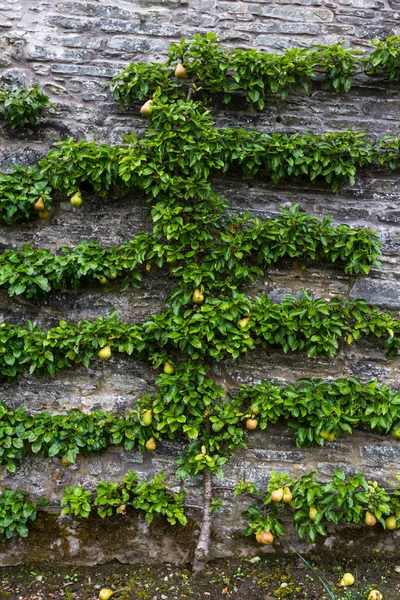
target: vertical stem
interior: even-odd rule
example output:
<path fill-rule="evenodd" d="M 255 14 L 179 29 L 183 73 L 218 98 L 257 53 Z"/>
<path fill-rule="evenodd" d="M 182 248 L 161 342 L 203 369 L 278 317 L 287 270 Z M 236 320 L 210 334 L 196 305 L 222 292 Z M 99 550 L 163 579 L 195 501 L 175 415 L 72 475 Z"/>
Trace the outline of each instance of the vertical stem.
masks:
<path fill-rule="evenodd" d="M 196 572 L 200 571 L 205 567 L 208 558 L 210 537 L 211 533 L 211 514 L 210 510 L 212 497 L 212 493 L 211 474 L 207 467 L 204 471 L 203 486 L 203 499 L 204 497 L 203 513 L 201 527 L 198 543 L 194 554 L 193 571 Z"/>

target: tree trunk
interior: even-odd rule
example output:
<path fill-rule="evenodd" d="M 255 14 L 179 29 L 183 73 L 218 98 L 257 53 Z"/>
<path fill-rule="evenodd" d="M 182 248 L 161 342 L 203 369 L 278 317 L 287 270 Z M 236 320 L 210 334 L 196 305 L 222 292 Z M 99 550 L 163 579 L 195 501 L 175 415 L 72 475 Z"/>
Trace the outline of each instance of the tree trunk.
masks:
<path fill-rule="evenodd" d="M 198 543 L 194 554 L 193 571 L 196 572 L 203 570 L 208 560 L 209 546 L 211 531 L 211 514 L 210 510 L 212 497 L 211 472 L 206 468 L 204 471 L 203 490 L 204 503 L 203 508 L 203 513 L 200 533 Z"/>

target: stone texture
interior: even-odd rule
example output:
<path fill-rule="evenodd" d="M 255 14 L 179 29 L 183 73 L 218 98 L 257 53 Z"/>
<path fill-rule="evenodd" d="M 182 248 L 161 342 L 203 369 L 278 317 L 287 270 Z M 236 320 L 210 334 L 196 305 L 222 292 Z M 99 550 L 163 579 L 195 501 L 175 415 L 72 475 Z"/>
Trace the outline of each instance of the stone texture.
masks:
<path fill-rule="evenodd" d="M 0 81 L 22 86 L 38 80 L 57 106 L 57 115 L 48 115 L 39 126 L 16 132 L 4 126 L 0 143 L 0 169 L 7 172 L 13 163 L 34 164 L 55 141 L 72 136 L 119 144 L 122 133 L 142 132 L 146 124 L 138 113 L 139 105 L 123 114 L 103 84 L 130 61 L 163 60 L 171 42 L 213 29 L 229 47 L 258 47 L 273 50 L 342 40 L 365 49 L 368 38 L 399 34 L 399 0 L 238 0 L 117 0 L 113 2 L 81 1 L 9 0 L 0 4 Z M 340 266 L 314 263 L 303 269 L 291 261 L 281 261 L 245 290 L 249 296 L 266 293 L 277 303 L 287 294 L 299 295 L 304 288 L 326 299 L 338 294 L 347 299 L 361 297 L 384 308 L 400 311 L 400 186 L 397 173 L 373 167 L 362 171 L 354 184 L 334 193 L 321 182 L 285 181 L 275 185 L 262 175 L 252 180 L 237 173 L 213 177 L 213 188 L 227 199 L 230 211 L 248 211 L 254 216 L 269 218 L 278 214 L 278 206 L 296 204 L 320 218 L 330 214 L 335 221 L 376 229 L 383 243 L 383 267 L 361 280 L 344 275 Z M 131 515 L 110 521 L 93 518 L 86 522 L 61 519 L 50 509 L 35 522 L 28 540 L 16 539 L 0 547 L 0 564 L 51 560 L 71 564 L 92 564 L 117 559 L 125 563 L 146 560 L 188 561 L 193 551 L 200 511 L 191 508 L 189 528 L 175 530 L 158 521 L 151 525 Z M 374 137 L 400 134 L 398 83 L 359 76 L 348 95 L 336 94 L 313 82 L 309 93 L 297 88 L 284 101 L 277 97 L 268 100 L 261 113 L 238 97 L 227 107 L 214 98 L 210 107 L 218 126 L 255 128 L 265 132 L 339 131 L 348 127 L 367 130 Z M 299 475 L 316 469 L 327 479 L 337 467 L 352 473 L 363 471 L 369 478 L 391 485 L 400 469 L 399 445 L 394 440 L 363 431 L 342 435 L 330 446 L 297 449 L 290 429 L 282 424 L 249 435 L 249 449 L 232 458 L 225 467 L 223 484 L 229 486 L 246 477 L 265 487 L 271 470 L 283 470 Z M 53 380 L 26 375 L 13 382 L 1 383 L 2 399 L 12 407 L 24 405 L 34 412 L 45 409 L 58 413 L 68 408 L 122 410 L 133 405 L 138 397 L 153 390 L 156 372 L 133 358 L 113 356 L 109 362 L 94 361 L 89 370 L 81 367 L 59 373 Z M 95 240 L 107 246 L 124 243 L 140 231 L 149 231 L 149 210 L 139 193 L 131 191 L 101 199 L 85 192 L 83 206 L 77 211 L 66 200 L 57 201 L 50 219 L 0 229 L 0 250 L 28 243 L 56 251 L 61 245 L 74 245 L 83 240 Z M 288 356 L 277 350 L 260 351 L 212 365 L 213 378 L 233 395 L 242 383 L 253 384 L 265 378 L 284 384 L 302 377 L 331 378 L 353 375 L 367 381 L 374 376 L 394 389 L 400 389 L 400 358 L 389 361 L 377 340 L 366 340 L 342 347 L 335 359 L 310 359 L 301 354 Z M 166 270 L 149 274 L 140 290 L 120 292 L 117 284 L 106 294 L 93 285 L 77 290 L 62 289 L 42 303 L 9 297 L 0 290 L 0 321 L 23 322 L 28 318 L 45 328 L 64 320 L 94 319 L 116 309 L 122 321 L 141 321 L 162 308 L 174 283 Z M 117 480 L 132 468 L 143 478 L 164 469 L 169 484 L 176 489 L 174 458 L 184 451 L 182 443 L 163 441 L 152 456 L 110 447 L 102 456 L 79 457 L 76 466 L 64 470 L 58 460 L 29 455 L 13 476 L 0 469 L 0 485 L 27 489 L 37 497 L 45 495 L 58 504 L 66 485 L 79 484 L 94 488 L 98 479 Z M 287 539 L 301 552 L 309 551 L 308 544 L 299 540 L 289 527 L 289 535 L 270 548 L 261 548 L 243 534 L 244 524 L 240 515 L 249 502 L 220 491 L 225 503 L 213 534 L 212 557 L 289 551 Z M 399 533 L 346 527 L 330 529 L 328 538 L 319 540 L 312 549 L 317 552 L 384 552 L 398 555 Z M 190 502 L 201 505 L 201 478 L 185 482 Z M 351 541 L 344 550 L 341 537 Z"/>

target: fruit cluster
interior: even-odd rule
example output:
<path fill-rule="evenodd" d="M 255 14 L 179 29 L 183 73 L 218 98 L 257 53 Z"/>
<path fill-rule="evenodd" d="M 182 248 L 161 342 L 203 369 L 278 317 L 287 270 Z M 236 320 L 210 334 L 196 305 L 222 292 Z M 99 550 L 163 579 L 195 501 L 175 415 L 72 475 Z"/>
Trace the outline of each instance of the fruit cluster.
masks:
<path fill-rule="evenodd" d="M 284 528 L 279 516 L 281 511 L 288 508 L 293 514 L 293 523 L 301 538 L 306 536 L 310 543 L 314 542 L 317 534 L 327 536 L 326 524 L 332 523 L 336 525 L 341 522 L 356 523 L 364 521 L 365 525 L 373 527 L 378 521 L 385 529 L 393 530 L 400 526 L 400 484 L 390 491 L 379 486 L 377 482 L 369 481 L 360 473 L 353 476 L 346 475 L 343 470 L 337 469 L 329 483 L 318 483 L 316 472 L 309 473 L 296 480 L 290 475 L 272 472 L 267 487 L 267 494 L 259 490 L 250 482 L 237 484 L 236 494 L 251 494 L 252 499 L 259 497 L 259 502 L 264 505 L 264 510 L 255 505 L 250 505 L 243 515 L 248 523 L 246 535 L 255 535 L 259 543 L 272 543 L 274 536 L 284 535 Z"/>

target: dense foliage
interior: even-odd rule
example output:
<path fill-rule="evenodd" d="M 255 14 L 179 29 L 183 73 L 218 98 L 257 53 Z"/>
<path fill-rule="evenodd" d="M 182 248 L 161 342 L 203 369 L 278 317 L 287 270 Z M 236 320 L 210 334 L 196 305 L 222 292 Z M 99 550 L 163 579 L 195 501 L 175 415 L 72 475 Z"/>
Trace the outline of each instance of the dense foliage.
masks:
<path fill-rule="evenodd" d="M 6 87 L 0 88 L 0 119 L 10 123 L 11 127 L 14 128 L 30 125 L 35 125 L 41 117 L 44 108 L 54 108 L 46 94 L 39 89 L 37 84 L 33 84 L 30 88 L 26 89 L 21 87 L 13 89 Z"/>
<path fill-rule="evenodd" d="M 110 85 L 115 99 L 125 108 L 136 99 L 143 100 L 155 94 L 161 97 L 184 99 L 186 94 L 182 81 L 174 77 L 173 65 L 179 63 L 184 65 L 187 77 L 193 82 L 193 93 L 201 97 L 202 101 L 208 101 L 210 94 L 221 93 L 228 104 L 234 93 L 243 92 L 248 102 L 255 104 L 263 110 L 267 96 L 279 94 L 284 98 L 294 86 L 301 84 L 308 91 L 312 81 L 324 77 L 328 85 L 338 92 L 349 92 L 354 75 L 360 72 L 388 74 L 392 78 L 400 78 L 400 37 L 392 36 L 383 41 L 373 39 L 370 44 L 373 50 L 367 53 L 344 46 L 344 41 L 328 45 L 315 44 L 309 48 L 292 48 L 280 53 L 271 53 L 250 49 L 238 49 L 230 50 L 219 43 L 216 35 L 210 31 L 206 36 L 194 35 L 192 40 L 171 44 L 166 63 L 132 63 L 114 77 Z"/>
<path fill-rule="evenodd" d="M 122 289 L 140 285 L 141 277 L 154 266 L 169 266 L 176 283 L 164 311 L 150 316 L 145 323 L 121 323 L 114 313 L 94 321 L 64 322 L 45 331 L 34 325 L 0 324 L 0 376 L 10 380 L 25 371 L 51 377 L 64 367 L 89 366 L 94 358 L 108 359 L 113 353 L 128 354 L 162 369 L 154 394 L 144 396 L 125 414 L 71 410 L 61 415 L 11 410 L 0 404 L 0 462 L 13 471 L 29 449 L 46 457 L 60 457 L 65 468 L 79 455 L 103 450 L 111 444 L 120 444 L 127 450 L 154 451 L 160 438 L 180 438 L 186 450 L 177 460 L 177 478 L 203 474 L 205 483 L 203 525 L 207 520 L 207 502 L 214 511 L 219 502 L 211 503 L 211 474 L 222 478 L 222 466 L 240 448 L 247 447 L 246 429 L 262 428 L 281 420 L 294 428 L 298 446 L 329 443 L 338 433 L 360 426 L 398 437 L 399 429 L 399 395 L 374 381 L 364 384 L 354 378 L 329 382 L 306 380 L 284 387 L 264 381 L 252 387 L 245 386 L 231 399 L 209 376 L 212 362 L 239 356 L 257 348 L 277 348 L 287 352 L 306 352 L 308 356 L 335 356 L 343 345 L 367 336 L 381 339 L 390 359 L 396 357 L 400 346 L 400 319 L 361 300 L 315 299 L 307 291 L 300 298 L 288 297 L 277 305 L 264 296 L 249 299 L 239 288 L 283 257 L 298 259 L 303 266 L 310 260 L 338 261 L 348 275 L 363 275 L 379 264 L 380 243 L 375 231 L 343 225 L 333 226 L 330 217 L 320 221 L 293 206 L 272 220 L 251 219 L 249 215 L 225 215 L 227 204 L 212 190 L 210 175 L 240 168 L 249 178 L 262 173 L 275 182 L 287 177 L 321 178 L 334 189 L 354 182 L 358 169 L 375 161 L 396 169 L 399 157 L 399 138 L 386 137 L 373 142 L 362 132 L 286 134 L 216 128 L 208 109 L 204 108 L 205 93 L 224 92 L 226 101 L 239 90 L 262 109 L 265 91 L 286 93 L 299 80 L 304 86 L 324 73 L 337 91 L 346 91 L 357 68 L 367 60 L 340 44 L 292 50 L 280 55 L 238 50 L 227 52 L 212 35 L 172 45 L 166 64 L 147 67 L 142 64 L 132 65 L 114 78 L 113 95 L 125 105 L 133 98 L 150 99 L 149 126 L 141 139 L 129 134 L 118 147 L 70 139 L 57 143 L 36 167 L 0 177 L 3 192 L 0 216 L 7 224 L 36 213 L 46 219 L 54 192 L 81 200 L 81 192 L 90 187 L 100 197 L 129 186 L 141 191 L 150 205 L 153 232 L 138 234 L 133 240 L 115 248 L 101 248 L 98 244 L 83 242 L 74 249 L 61 248 L 59 254 L 26 246 L 0 254 L 0 283 L 10 294 L 40 297 L 67 284 L 77 288 L 82 281 L 99 281 L 107 290 L 112 280 L 122 278 Z M 314 473 L 295 482 L 288 476 L 272 476 L 269 487 L 281 483 L 292 490 L 296 527 L 311 540 L 324 531 L 321 520 L 358 522 L 366 505 L 381 519 L 394 512 L 398 519 L 398 499 L 360 475 L 350 478 L 338 470 L 331 484 L 319 484 Z M 76 485 L 65 489 L 63 514 L 87 517 L 95 505 L 101 517 L 124 511 L 126 504 L 145 511 L 148 521 L 157 513 L 184 524 L 183 495 L 168 495 L 161 475 L 148 482 L 138 482 L 131 472 L 121 483 L 99 482 L 96 495 Z M 369 72 L 379 68 L 395 78 L 396 53 L 385 56 L 385 48 L 396 49 L 397 37 L 377 45 L 369 56 Z M 278 535 L 284 532 L 275 512 L 248 508 L 249 532 L 272 531 Z M 172 65 L 179 61 L 185 66 L 188 83 L 172 76 Z M 246 483 L 237 489 L 256 494 L 253 484 Z M 352 494 L 352 506 L 343 508 L 347 494 Z M 312 507 L 322 517 L 306 517 Z"/>
<path fill-rule="evenodd" d="M 367 513 L 372 515 L 385 529 L 388 525 L 387 518 L 393 516 L 395 523 L 400 524 L 400 484 L 390 492 L 373 481 L 368 481 L 361 472 L 353 476 L 345 474 L 344 470 L 336 469 L 330 482 L 322 483 L 317 481 L 318 474 L 314 472 L 304 475 L 297 480 L 290 475 L 272 472 L 266 491 L 257 490 L 252 482 L 242 482 L 237 485 L 236 494 L 251 493 L 252 497 L 259 495 L 259 502 L 264 505 L 264 509 L 256 505 L 250 505 L 244 514 L 248 524 L 246 534 L 250 535 L 265 531 L 269 531 L 278 536 L 284 534 L 284 528 L 279 517 L 280 511 L 287 510 L 293 513 L 293 524 L 301 537 L 306 537 L 310 543 L 314 542 L 317 535 L 327 535 L 327 525 L 331 523 L 337 526 L 340 522 L 357 523 L 366 519 Z M 282 500 L 274 502 L 270 494 L 281 487 L 289 490 L 292 497 L 289 502 Z M 372 527 L 373 521 L 365 522 Z"/>
<path fill-rule="evenodd" d="M 88 283 L 99 282 L 109 290 L 111 280 L 122 277 L 122 290 L 131 285 L 139 287 L 146 263 L 150 267 L 154 261 L 158 267 L 172 263 L 172 272 L 179 281 L 179 289 L 173 293 L 175 299 L 180 291 L 184 293 L 201 284 L 208 290 L 215 288 L 221 291 L 238 288 L 242 282 L 253 279 L 272 264 L 285 257 L 300 259 L 304 267 L 310 260 L 322 259 L 331 262 L 339 261 L 347 274 L 367 274 L 372 266 L 380 266 L 380 241 L 372 230 L 351 227 L 347 225 L 333 226 L 330 218 L 326 217 L 321 221 L 299 210 L 299 206 L 293 205 L 289 210 L 281 208 L 281 216 L 269 220 L 251 219 L 248 214 L 231 217 L 227 226 L 221 224 L 211 243 L 192 255 L 189 248 L 187 260 L 178 259 L 172 252 L 174 245 L 170 240 L 162 247 L 156 237 L 148 234 L 139 234 L 129 242 L 116 247 L 102 248 L 96 242 L 82 242 L 75 248 L 61 247 L 57 256 L 44 249 L 36 250 L 28 245 L 16 250 L 7 250 L 0 254 L 0 287 L 6 287 L 10 296 L 23 295 L 28 298 L 45 295 L 66 285 L 76 288 L 83 282 Z"/>

